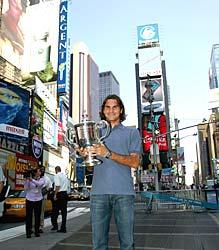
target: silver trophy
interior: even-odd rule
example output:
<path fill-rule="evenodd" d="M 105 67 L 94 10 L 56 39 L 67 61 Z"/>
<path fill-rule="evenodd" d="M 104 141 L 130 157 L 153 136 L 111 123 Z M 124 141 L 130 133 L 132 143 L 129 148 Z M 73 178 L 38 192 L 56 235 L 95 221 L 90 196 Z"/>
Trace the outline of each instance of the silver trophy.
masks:
<path fill-rule="evenodd" d="M 104 120 L 102 120 L 97 123 L 93 121 L 88 120 L 84 119 L 82 122 L 75 125 L 74 126 L 76 145 L 80 147 L 87 148 L 88 148 L 95 144 L 100 144 L 105 137 L 107 137 L 110 131 L 110 127 L 108 123 Z M 92 156 L 90 152 L 85 158 L 83 162 L 82 161 L 82 166 L 91 167 L 95 165 L 99 165 L 103 162 L 94 156 Z M 101 136 L 100 135 L 100 128 L 105 129 L 105 134 Z"/>

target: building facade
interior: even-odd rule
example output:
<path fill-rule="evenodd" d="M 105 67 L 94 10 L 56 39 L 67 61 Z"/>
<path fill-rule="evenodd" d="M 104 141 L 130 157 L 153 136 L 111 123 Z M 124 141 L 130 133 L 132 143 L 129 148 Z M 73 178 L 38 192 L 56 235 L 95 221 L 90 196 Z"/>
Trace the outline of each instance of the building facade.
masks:
<path fill-rule="evenodd" d="M 111 71 L 105 71 L 107 72 L 103 72 L 99 73 L 99 111 L 100 109 L 103 101 L 108 95 L 112 94 L 115 94 L 119 96 L 120 96 L 120 87 L 119 83 L 114 75 Z"/>
<path fill-rule="evenodd" d="M 72 52 L 71 68 L 72 80 L 71 84 L 70 89 L 72 89 L 70 99 L 71 106 L 69 115 L 72 117 L 74 123 L 79 123 L 83 118 L 86 115 L 89 120 L 99 121 L 99 111 L 98 107 L 99 93 L 99 87 L 98 78 L 99 70 L 97 65 L 89 53 L 88 47 L 82 42 L 74 44 Z"/>

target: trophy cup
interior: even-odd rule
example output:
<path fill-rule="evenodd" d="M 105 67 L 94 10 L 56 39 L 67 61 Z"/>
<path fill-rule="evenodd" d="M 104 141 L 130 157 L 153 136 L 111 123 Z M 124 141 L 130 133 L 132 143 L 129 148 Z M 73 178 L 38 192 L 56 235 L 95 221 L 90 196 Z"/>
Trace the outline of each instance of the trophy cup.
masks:
<path fill-rule="evenodd" d="M 97 123 L 94 123 L 96 122 L 85 119 L 80 123 L 74 125 L 75 135 L 76 145 L 80 147 L 87 148 L 91 147 L 92 145 L 101 143 L 102 140 L 109 134 L 110 128 L 109 124 L 104 120 L 102 120 Z M 82 166 L 90 167 L 101 164 L 103 162 L 94 156 L 92 156 L 90 152 L 85 158 L 83 162 L 82 161 Z M 103 130 L 105 127 L 105 133 L 104 135 L 100 137 L 100 131 L 101 127 Z"/>

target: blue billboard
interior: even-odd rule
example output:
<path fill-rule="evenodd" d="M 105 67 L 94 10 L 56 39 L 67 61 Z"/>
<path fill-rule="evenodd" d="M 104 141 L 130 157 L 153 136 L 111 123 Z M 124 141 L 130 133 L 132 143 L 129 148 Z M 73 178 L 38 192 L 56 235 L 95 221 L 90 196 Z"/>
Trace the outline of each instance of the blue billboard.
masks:
<path fill-rule="evenodd" d="M 4 82 L 0 82 L 0 142 L 0 147 L 14 151 L 23 153 L 25 152 L 25 148 L 28 144 L 29 115 L 30 92 L 16 85 L 9 83 Z"/>
<path fill-rule="evenodd" d="M 158 24 L 150 24 L 146 25 L 139 26 L 138 25 L 137 30 L 138 46 L 150 44 L 155 43 L 159 43 L 159 37 L 158 28 Z"/>
<path fill-rule="evenodd" d="M 64 0 L 60 2 L 59 21 L 59 30 L 58 51 L 58 65 L 57 74 L 58 72 L 57 79 L 57 91 L 59 95 L 62 95 L 67 93 L 69 79 L 68 75 L 69 71 L 69 57 L 68 46 L 69 48 L 67 32 L 68 22 L 68 0 Z"/>

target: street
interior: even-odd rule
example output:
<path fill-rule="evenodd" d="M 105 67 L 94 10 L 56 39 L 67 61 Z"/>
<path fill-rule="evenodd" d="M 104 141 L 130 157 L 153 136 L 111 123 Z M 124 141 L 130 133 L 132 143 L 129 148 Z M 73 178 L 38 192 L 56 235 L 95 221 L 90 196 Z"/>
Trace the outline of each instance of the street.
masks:
<path fill-rule="evenodd" d="M 190 209 L 186 210 L 176 209 L 153 209 L 150 214 L 144 207 L 137 206 L 135 212 L 135 227 L 134 231 L 135 243 L 135 249 L 158 250 L 218 250 L 219 240 L 219 212 L 215 210 L 194 210 Z M 29 249 L 34 250 L 66 250 L 70 249 L 79 250 L 92 249 L 92 240 L 89 216 L 88 202 L 71 202 L 69 208 L 74 210 L 68 213 L 67 230 L 67 234 L 54 233 L 50 231 L 51 226 L 50 221 L 46 221 L 45 233 L 41 234 L 40 240 L 34 237 L 30 239 L 26 239 L 24 230 L 19 229 L 20 233 L 9 238 L 9 230 L 0 231 L 0 246 L 1 250 Z M 119 245 L 116 227 L 112 219 L 110 230 L 109 243 L 109 249 L 119 249 Z"/>
<path fill-rule="evenodd" d="M 25 218 L 15 218 L 7 217 L 4 217 L 0 218 L 0 232 L 4 230 L 12 228 L 16 228 L 16 227 L 24 225 L 24 222 Z M 75 211 L 77 211 L 77 209 L 84 208 L 89 208 L 89 201 L 68 201 L 68 213 Z M 50 214 L 49 214 L 45 216 L 45 219 L 49 219 L 47 220 L 49 223 L 50 219 Z"/>

